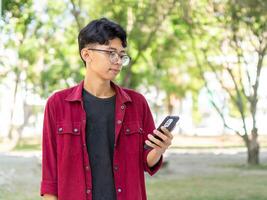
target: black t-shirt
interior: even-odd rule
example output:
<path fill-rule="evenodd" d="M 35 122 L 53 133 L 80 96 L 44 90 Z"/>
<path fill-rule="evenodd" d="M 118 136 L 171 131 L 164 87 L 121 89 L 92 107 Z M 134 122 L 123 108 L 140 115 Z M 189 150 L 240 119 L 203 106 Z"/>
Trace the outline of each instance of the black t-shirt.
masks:
<path fill-rule="evenodd" d="M 83 90 L 83 94 L 84 106 L 86 113 L 86 141 L 90 164 L 91 168 L 92 180 L 92 190 L 93 200 L 116 200 L 116 192 L 114 183 L 113 172 L 113 158 L 115 131 L 115 96 L 108 98 L 99 98 L 91 94 L 85 90 Z"/>

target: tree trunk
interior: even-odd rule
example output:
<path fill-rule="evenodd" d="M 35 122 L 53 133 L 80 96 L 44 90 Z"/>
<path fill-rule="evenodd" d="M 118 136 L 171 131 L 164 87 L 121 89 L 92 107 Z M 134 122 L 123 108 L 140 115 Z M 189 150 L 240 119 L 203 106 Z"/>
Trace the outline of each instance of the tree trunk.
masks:
<path fill-rule="evenodd" d="M 251 138 L 249 139 L 248 140 L 246 144 L 247 144 L 248 163 L 248 164 L 253 165 L 258 165 L 260 163 L 259 158 L 260 145 L 259 144 L 257 139 L 258 139 L 257 133 L 257 129 L 253 129 L 255 130 L 252 130 Z"/>
<path fill-rule="evenodd" d="M 16 130 L 17 135 L 16 140 L 17 138 L 15 145 L 15 146 L 19 146 L 22 145 L 22 133 L 24 129 L 27 125 L 29 122 L 29 120 L 31 116 L 33 113 L 33 106 L 29 105 L 25 102 L 25 101 L 24 99 L 23 105 L 24 115 L 24 119 L 23 124 L 20 125 Z"/>
<path fill-rule="evenodd" d="M 17 72 L 16 75 L 15 86 L 13 95 L 13 99 L 11 111 L 10 122 L 8 134 L 8 139 L 12 140 L 13 138 L 13 134 L 12 136 L 14 129 L 13 120 L 14 110 L 16 102 L 16 98 L 18 90 L 18 86 L 20 81 L 20 72 Z"/>
<path fill-rule="evenodd" d="M 171 115 L 173 114 L 174 108 L 172 97 L 172 95 L 167 93 L 166 96 L 167 94 L 166 100 L 167 100 L 166 104 L 167 102 L 167 106 L 168 114 Z"/>

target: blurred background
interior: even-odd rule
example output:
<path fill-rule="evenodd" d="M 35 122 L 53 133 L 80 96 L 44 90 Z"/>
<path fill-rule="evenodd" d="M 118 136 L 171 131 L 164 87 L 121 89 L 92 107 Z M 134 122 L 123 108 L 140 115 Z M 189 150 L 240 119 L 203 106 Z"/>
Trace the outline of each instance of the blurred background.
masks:
<path fill-rule="evenodd" d="M 116 82 L 122 86 L 132 88 L 144 94 L 148 101 L 157 125 L 167 115 L 179 115 L 181 119 L 174 131 L 174 140 L 170 149 L 166 152 L 164 165 L 160 172 L 153 177 L 147 177 L 148 200 L 266 200 L 267 170 L 267 83 L 267 63 L 266 59 L 267 41 L 267 0 L 125 0 L 42 0 L 0 0 L 0 200 L 28 200 L 39 199 L 39 188 L 41 172 L 41 146 L 43 111 L 47 99 L 53 92 L 74 85 L 82 80 L 86 71 L 79 56 L 77 38 L 80 29 L 92 20 L 101 17 L 106 17 L 119 23 L 125 28 L 128 34 L 128 52 L 132 58 L 131 64 L 123 69 Z"/>

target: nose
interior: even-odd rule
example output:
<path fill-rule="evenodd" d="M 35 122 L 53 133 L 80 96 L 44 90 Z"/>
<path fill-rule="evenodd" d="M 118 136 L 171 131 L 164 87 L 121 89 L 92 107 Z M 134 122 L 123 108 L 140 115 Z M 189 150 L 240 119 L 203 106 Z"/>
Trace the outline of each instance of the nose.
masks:
<path fill-rule="evenodd" d="M 115 63 L 113 64 L 117 64 L 121 66 L 122 66 L 122 59 L 121 58 L 117 53 Z"/>
<path fill-rule="evenodd" d="M 122 60 L 118 55 L 118 59 L 117 63 L 120 65 L 122 65 Z"/>

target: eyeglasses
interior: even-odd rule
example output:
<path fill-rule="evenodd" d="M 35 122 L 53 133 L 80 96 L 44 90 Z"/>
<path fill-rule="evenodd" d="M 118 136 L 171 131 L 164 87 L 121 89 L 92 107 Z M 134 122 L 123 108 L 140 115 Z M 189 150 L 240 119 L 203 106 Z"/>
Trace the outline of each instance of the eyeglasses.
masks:
<path fill-rule="evenodd" d="M 131 60 L 131 58 L 127 55 L 125 54 L 121 55 L 115 51 L 105 50 L 100 49 L 88 48 L 88 50 L 98 51 L 101 52 L 109 54 L 109 58 L 111 63 L 114 64 L 118 63 L 119 59 L 121 59 L 122 65 L 122 66 L 126 66 L 129 65 L 129 64 Z"/>

